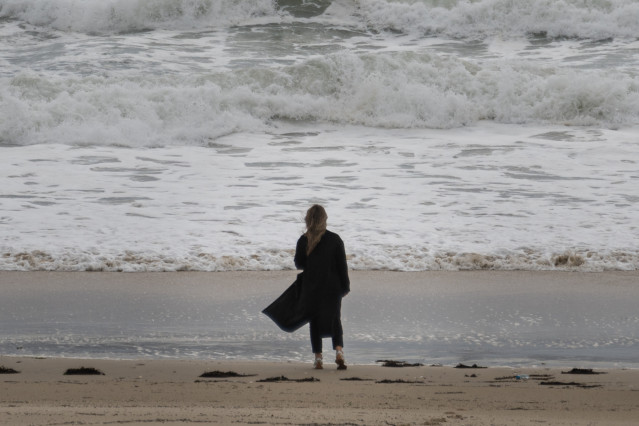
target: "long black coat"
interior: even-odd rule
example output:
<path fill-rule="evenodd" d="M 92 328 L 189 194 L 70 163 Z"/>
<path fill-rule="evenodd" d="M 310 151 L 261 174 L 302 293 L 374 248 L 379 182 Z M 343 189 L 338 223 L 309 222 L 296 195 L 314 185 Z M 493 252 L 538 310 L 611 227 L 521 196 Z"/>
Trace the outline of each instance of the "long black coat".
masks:
<path fill-rule="evenodd" d="M 296 267 L 305 270 L 298 275 L 296 280 L 285 292 L 266 308 L 262 312 L 268 316 L 284 331 L 293 332 L 310 321 L 314 321 L 322 337 L 329 337 L 342 334 L 341 317 L 341 300 L 350 290 L 350 283 L 348 275 L 344 245 L 340 237 L 334 233 L 327 231 L 309 256 L 306 255 L 307 239 L 304 235 L 298 240 L 294 259 Z"/>
<path fill-rule="evenodd" d="M 318 331 L 323 338 L 342 334 L 341 317 L 341 300 L 350 290 L 350 282 L 348 274 L 346 256 L 343 242 L 338 235 L 327 230 L 308 257 L 306 251 L 308 241 L 306 236 L 302 235 L 298 240 L 294 259 L 296 267 L 303 270 L 300 297 L 300 305 L 304 307 L 310 319 L 315 321 Z"/>
<path fill-rule="evenodd" d="M 289 332 L 293 332 L 309 322 L 311 318 L 306 309 L 301 303 L 301 290 L 303 273 L 299 273 L 294 283 L 289 286 L 279 297 L 266 308 L 262 312 L 270 318 L 283 330 Z"/>

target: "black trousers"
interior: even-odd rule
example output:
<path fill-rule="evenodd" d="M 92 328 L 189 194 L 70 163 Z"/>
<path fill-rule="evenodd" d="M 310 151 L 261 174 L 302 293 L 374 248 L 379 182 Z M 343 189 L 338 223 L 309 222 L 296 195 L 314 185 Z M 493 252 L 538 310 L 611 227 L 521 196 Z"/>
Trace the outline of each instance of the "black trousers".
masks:
<path fill-rule="evenodd" d="M 322 337 L 318 330 L 317 323 L 315 320 L 310 320 L 310 334 L 312 350 L 313 353 L 322 353 Z M 343 347 L 343 334 L 341 325 L 341 321 L 339 326 L 334 328 L 332 336 L 331 335 L 333 349 L 336 349 L 337 346 Z"/>

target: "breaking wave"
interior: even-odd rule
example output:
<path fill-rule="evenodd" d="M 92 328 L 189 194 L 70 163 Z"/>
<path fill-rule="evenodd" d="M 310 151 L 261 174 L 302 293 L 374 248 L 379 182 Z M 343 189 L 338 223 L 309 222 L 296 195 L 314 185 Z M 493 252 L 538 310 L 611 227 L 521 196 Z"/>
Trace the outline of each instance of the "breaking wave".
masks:
<path fill-rule="evenodd" d="M 277 69 L 265 68 L 190 76 L 185 75 L 89 77 L 83 78 L 49 77 L 27 72 L 12 77 L 0 78 L 0 116 L 13 118 L 0 121 L 0 144 L 15 145 L 64 142 L 69 144 L 158 146 L 173 145 L 204 145 L 221 136 L 242 131 L 265 131 L 278 120 L 299 120 L 389 128 L 455 128 L 470 125 L 481 120 L 522 124 L 596 125 L 610 128 L 639 124 L 639 78 L 619 71 L 601 70 L 579 71 L 527 63 L 502 61 L 479 65 L 456 58 L 427 53 L 361 54 L 344 52 L 307 60 L 300 64 Z"/>
<path fill-rule="evenodd" d="M 334 19 L 341 24 L 347 22 L 374 31 L 392 31 L 429 36 L 433 35 L 470 39 L 539 35 L 551 37 L 585 38 L 598 40 L 617 37 L 636 38 L 639 30 L 639 3 L 633 0 L 378 0 L 281 0 L 71 0 L 42 1 L 37 0 L 0 0 L 0 17 L 18 19 L 33 25 L 49 27 L 60 31 L 97 32 L 132 32 L 153 29 L 200 29 L 215 26 L 241 25 L 255 18 L 267 18 L 277 22 L 283 18 L 293 16 L 303 20 L 321 15 L 323 20 Z"/>
<path fill-rule="evenodd" d="M 277 11 L 272 0 L 87 0 L 81 1 L 71 0 L 42 1 L 38 0 L 0 0 L 0 17 L 18 19 L 32 25 L 48 27 L 58 30 L 92 33 L 111 32 L 133 32 L 157 29 L 195 29 L 213 26 L 224 26 L 240 24 L 251 18 L 276 15 Z"/>
<path fill-rule="evenodd" d="M 373 0 L 358 2 L 359 12 L 369 27 L 381 30 L 391 30 L 409 33 L 477 39 L 496 36 L 537 35 L 556 37 L 584 38 L 599 40 L 614 37 L 626 37 L 635 38 L 639 31 L 639 3 L 633 0 L 432 0 L 411 0 L 397 1 Z"/>

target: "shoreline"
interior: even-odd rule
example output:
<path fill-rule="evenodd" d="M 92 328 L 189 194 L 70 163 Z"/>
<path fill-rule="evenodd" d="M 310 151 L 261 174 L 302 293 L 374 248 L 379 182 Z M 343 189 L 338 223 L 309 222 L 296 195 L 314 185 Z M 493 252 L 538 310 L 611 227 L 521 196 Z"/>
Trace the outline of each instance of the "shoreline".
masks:
<path fill-rule="evenodd" d="M 491 366 L 522 367 L 534 366 L 598 368 L 637 368 L 636 349 L 639 345 L 636 324 L 639 319 L 634 301 L 639 298 L 639 272 L 618 271 L 597 273 L 508 271 L 422 272 L 350 271 L 353 291 L 344 299 L 342 310 L 347 356 L 352 363 L 372 366 L 377 359 L 400 359 L 404 361 L 455 366 L 458 362 Z M 258 360 L 305 362 L 311 358 L 307 331 L 303 328 L 292 334 L 281 332 L 261 311 L 293 281 L 296 271 L 124 273 L 86 272 L 0 272 L 2 295 L 0 303 L 0 354 L 16 356 L 62 356 L 71 358 L 120 359 L 189 359 L 206 361 L 211 359 Z"/>
<path fill-rule="evenodd" d="M 601 374 L 563 374 L 560 368 L 498 368 L 464 369 L 428 366 L 393 368 L 389 367 L 350 365 L 347 371 L 337 371 L 327 358 L 324 370 L 314 370 L 311 363 L 165 360 L 130 360 L 126 361 L 15 357 L 0 356 L 0 366 L 21 371 L 16 374 L 0 374 L 0 423 L 43 425 L 72 423 L 79 424 L 141 423 L 164 424 L 204 423 L 215 424 L 342 424 L 371 425 L 383 424 L 460 425 L 530 424 L 577 425 L 634 425 L 639 404 L 639 370 L 606 369 L 594 371 Z M 68 368 L 96 368 L 105 375 L 63 375 Z M 234 377 L 202 378 L 203 372 L 237 373 Z M 515 379 L 516 374 L 528 374 L 528 380 Z"/>

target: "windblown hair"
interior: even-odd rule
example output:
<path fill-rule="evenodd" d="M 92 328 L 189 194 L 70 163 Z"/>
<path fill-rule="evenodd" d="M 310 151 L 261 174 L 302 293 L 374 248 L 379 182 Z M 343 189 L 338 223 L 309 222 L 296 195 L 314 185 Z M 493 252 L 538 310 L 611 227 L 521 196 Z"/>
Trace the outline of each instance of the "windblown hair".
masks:
<path fill-rule="evenodd" d="M 306 250 L 306 254 L 309 255 L 319 242 L 326 231 L 328 215 L 322 206 L 315 204 L 309 208 L 306 214 L 305 221 L 307 230 L 305 234 L 308 241 Z"/>

